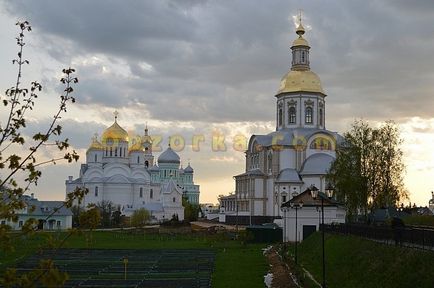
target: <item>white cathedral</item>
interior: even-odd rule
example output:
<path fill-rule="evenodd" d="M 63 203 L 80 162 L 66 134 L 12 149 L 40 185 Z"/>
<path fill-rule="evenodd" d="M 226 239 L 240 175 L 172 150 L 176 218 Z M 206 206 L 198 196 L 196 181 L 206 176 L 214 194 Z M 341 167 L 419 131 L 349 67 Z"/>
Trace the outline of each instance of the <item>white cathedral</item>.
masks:
<path fill-rule="evenodd" d="M 182 203 L 183 197 L 193 204 L 199 204 L 199 185 L 195 185 L 193 181 L 194 172 L 190 164 L 184 169 L 180 165 L 180 156 L 169 146 L 158 158 L 158 165 L 154 161 L 152 139 L 146 126 L 144 135 L 135 138 L 130 145 L 128 132 L 117 123 L 117 114 L 115 114 L 115 122 L 104 131 L 100 142 L 95 134 L 86 154 L 86 164 L 82 164 L 78 178 L 74 179 L 70 175 L 66 181 L 66 193 L 70 193 L 77 187 L 83 187 L 89 190 L 81 205 L 86 208 L 88 204 L 97 204 L 103 201 L 112 202 L 124 215 L 129 216 L 137 209 L 144 208 L 150 212 L 152 219 L 159 221 L 170 220 L 175 214 L 179 220 L 184 220 L 184 209 Z"/>
<path fill-rule="evenodd" d="M 292 44 L 292 67 L 283 77 L 276 95 L 276 130 L 266 135 L 252 135 L 249 141 L 246 153 L 245 172 L 234 177 L 236 182 L 235 194 L 219 198 L 222 212 L 225 216 L 226 222 L 236 222 L 242 224 L 269 222 L 273 219 L 281 217 L 281 204 L 291 199 L 312 185 L 324 191 L 327 171 L 336 156 L 335 151 L 336 143 L 343 140 L 341 136 L 326 129 L 326 108 L 325 101 L 326 95 L 321 85 L 320 79 L 310 68 L 309 52 L 310 46 L 303 36 L 305 31 L 300 22 L 296 30 L 297 37 Z"/>

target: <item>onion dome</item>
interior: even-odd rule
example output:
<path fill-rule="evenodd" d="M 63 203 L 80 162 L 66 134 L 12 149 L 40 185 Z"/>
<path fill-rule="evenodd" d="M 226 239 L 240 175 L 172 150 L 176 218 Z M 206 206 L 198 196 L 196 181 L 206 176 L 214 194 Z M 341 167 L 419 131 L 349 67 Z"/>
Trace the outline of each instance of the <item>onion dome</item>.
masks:
<path fill-rule="evenodd" d="M 114 123 L 103 132 L 102 137 L 102 142 L 105 143 L 110 139 L 112 141 L 123 141 L 128 142 L 128 132 L 118 125 L 117 120 L 117 112 L 115 112 L 115 119 Z"/>
<path fill-rule="evenodd" d="M 190 174 L 194 172 L 193 168 L 190 166 L 190 162 L 187 167 L 184 169 L 184 173 L 186 173 Z"/>
<path fill-rule="evenodd" d="M 325 94 L 323 89 L 321 83 L 319 76 L 310 70 L 306 71 L 300 71 L 290 70 L 281 80 L 280 86 L 277 94 L 292 92 L 313 92 Z"/>
<path fill-rule="evenodd" d="M 180 158 L 178 154 L 171 149 L 170 144 L 169 146 L 158 158 L 158 163 L 171 163 L 180 164 Z"/>
<path fill-rule="evenodd" d="M 301 92 L 308 92 L 325 94 L 321 84 L 320 77 L 312 71 L 310 69 L 309 53 L 310 47 L 307 41 L 303 37 L 305 30 L 301 23 L 301 17 L 300 15 L 299 24 L 296 30 L 298 37 L 293 43 L 291 47 L 292 53 L 292 68 L 282 77 L 277 95 L 282 93 Z"/>
<path fill-rule="evenodd" d="M 88 149 L 89 150 L 102 150 L 104 149 L 102 144 L 98 141 L 97 136 L 97 134 L 95 134 L 93 138 L 92 136 L 92 141 Z"/>
<path fill-rule="evenodd" d="M 129 152 L 143 152 L 143 147 L 140 141 L 138 141 L 132 145 L 129 149 Z"/>

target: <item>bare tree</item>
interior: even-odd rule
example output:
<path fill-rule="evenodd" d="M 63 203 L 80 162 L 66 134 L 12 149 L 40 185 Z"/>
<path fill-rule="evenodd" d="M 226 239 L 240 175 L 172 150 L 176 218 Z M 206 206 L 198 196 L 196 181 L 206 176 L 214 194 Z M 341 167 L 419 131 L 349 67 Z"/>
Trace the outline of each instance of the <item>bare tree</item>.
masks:
<path fill-rule="evenodd" d="M 39 168 L 44 165 L 63 160 L 69 162 L 77 161 L 79 156 L 74 150 L 70 152 L 68 139 L 58 139 L 62 132 L 62 127 L 58 124 L 62 114 L 67 111 L 67 105 L 76 101 L 73 95 L 73 85 L 79 81 L 73 74 L 75 70 L 71 68 L 63 69 L 64 76 L 59 80 L 65 86 L 63 95 L 60 96 L 59 105 L 46 129 L 31 136 L 26 136 L 23 131 L 27 124 L 28 118 L 28 112 L 36 108 L 35 103 L 38 97 L 38 92 L 42 91 L 42 86 L 37 82 L 31 82 L 30 88 L 24 88 L 21 84 L 24 66 L 30 63 L 24 57 L 25 33 L 32 30 L 28 21 L 16 23 L 20 30 L 16 39 L 19 50 L 16 58 L 11 62 L 18 66 L 16 82 L 14 86 L 6 90 L 5 95 L 1 97 L 3 106 L 1 114 L 6 116 L 6 121 L 0 125 L 0 218 L 8 223 L 18 221 L 18 216 L 17 212 L 27 206 L 23 195 L 36 184 L 42 175 Z M 57 270 L 51 260 L 42 260 L 37 268 L 29 273 L 17 275 L 14 269 L 7 269 L 2 278 L 3 285 L 24 287 L 32 286 L 36 283 L 46 287 L 61 286 L 66 279 L 66 274 Z M 29 236 L 37 230 L 37 221 L 32 218 L 25 222 L 20 233 L 9 234 L 11 227 L 6 224 L 0 225 L 0 238 L 1 248 L 5 251 L 10 251 L 14 249 L 15 239 L 24 235 Z M 62 206 L 71 207 L 74 201 L 79 203 L 88 190 L 77 189 L 68 195 Z M 48 145 L 56 147 L 60 155 L 51 159 L 41 159 L 40 149 Z M 70 231 L 54 245 L 53 242 L 49 243 L 51 248 L 58 249 L 74 231 Z M 62 207 L 56 207 L 47 219 L 57 212 Z M 32 207 L 26 207 L 31 211 Z"/>

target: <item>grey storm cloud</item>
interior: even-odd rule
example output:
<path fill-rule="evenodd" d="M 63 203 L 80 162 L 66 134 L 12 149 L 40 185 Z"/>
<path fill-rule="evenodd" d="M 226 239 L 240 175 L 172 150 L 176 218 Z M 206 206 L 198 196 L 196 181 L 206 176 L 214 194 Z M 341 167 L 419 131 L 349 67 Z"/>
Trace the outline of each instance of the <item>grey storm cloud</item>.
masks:
<path fill-rule="evenodd" d="M 123 77 L 100 73 L 91 66 L 77 66 L 80 81 L 81 104 L 133 109 L 146 109 L 151 118 L 158 120 L 217 122 L 234 121 L 274 121 L 274 94 L 278 87 L 280 78 L 290 67 L 290 43 L 296 37 L 291 17 L 301 7 L 305 12 L 305 24 L 312 27 L 305 35 L 311 45 L 311 68 L 318 73 L 328 94 L 328 121 L 338 127 L 339 119 L 363 116 L 378 120 L 393 119 L 398 120 L 414 116 L 431 117 L 434 100 L 431 83 L 434 79 L 433 61 L 431 55 L 434 48 L 434 27 L 433 23 L 434 5 L 432 1 L 329 1 L 325 3 L 318 1 L 238 1 L 87 1 L 7 1 L 2 5 L 8 13 L 30 20 L 51 56 L 63 60 L 76 56 L 89 57 L 95 54 L 104 55 L 124 65 L 131 75 Z M 140 63 L 153 67 L 145 71 Z M 63 59 L 65 52 L 70 56 Z"/>

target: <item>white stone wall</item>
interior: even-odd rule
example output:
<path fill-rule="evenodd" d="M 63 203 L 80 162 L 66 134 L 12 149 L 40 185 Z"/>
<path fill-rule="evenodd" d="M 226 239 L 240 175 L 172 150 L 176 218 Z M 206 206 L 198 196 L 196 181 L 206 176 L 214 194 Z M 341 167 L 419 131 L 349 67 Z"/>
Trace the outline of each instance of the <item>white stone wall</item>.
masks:
<path fill-rule="evenodd" d="M 303 225 L 314 225 L 318 232 L 321 218 L 321 212 L 315 207 L 304 207 L 301 209 L 297 209 L 297 229 L 298 234 L 297 239 L 299 242 L 303 240 Z M 295 230 L 296 231 L 295 225 L 296 223 L 295 213 L 295 209 L 290 209 L 286 212 L 282 212 L 283 217 L 282 222 L 284 237 L 284 241 L 295 242 L 296 238 Z M 327 205 L 324 210 L 324 224 L 339 223 L 345 223 L 345 217 L 346 213 L 344 208 L 335 206 L 331 207 Z"/>

